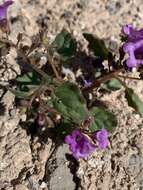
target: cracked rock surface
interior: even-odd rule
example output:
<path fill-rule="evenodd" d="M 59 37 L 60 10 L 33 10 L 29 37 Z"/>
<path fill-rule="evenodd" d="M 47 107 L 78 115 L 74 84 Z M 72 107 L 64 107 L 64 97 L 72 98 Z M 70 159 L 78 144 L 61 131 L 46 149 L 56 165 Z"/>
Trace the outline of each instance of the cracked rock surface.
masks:
<path fill-rule="evenodd" d="M 71 163 L 67 160 L 66 155 L 68 153 L 69 153 L 68 147 L 67 145 L 63 145 L 61 146 L 60 146 L 56 149 L 51 158 L 47 163 L 46 167 L 45 180 L 48 184 L 49 190 L 61 190 L 66 189 L 71 190 L 75 189 L 76 186 L 73 180 L 73 176 L 71 172 L 70 173 L 70 169 L 69 164 Z"/>
<path fill-rule="evenodd" d="M 7 106 L 6 107 L 5 115 L 0 117 L 0 154 L 0 188 L 8 189 L 12 186 L 15 186 L 18 182 L 20 175 L 22 175 L 29 170 L 32 166 L 32 161 L 31 150 L 29 144 L 29 138 L 26 133 L 26 131 L 21 128 L 18 124 L 20 119 L 18 111 L 13 106 L 14 99 L 14 95 L 8 91 L 3 97 L 2 100 L 3 104 Z"/>

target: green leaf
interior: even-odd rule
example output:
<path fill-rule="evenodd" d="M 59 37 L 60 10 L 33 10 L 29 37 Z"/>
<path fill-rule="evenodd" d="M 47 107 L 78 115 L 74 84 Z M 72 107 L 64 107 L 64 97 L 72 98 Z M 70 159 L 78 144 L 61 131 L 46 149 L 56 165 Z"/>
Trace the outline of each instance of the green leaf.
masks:
<path fill-rule="evenodd" d="M 143 103 L 140 99 L 138 95 L 132 90 L 134 89 L 128 88 L 126 86 L 125 91 L 125 98 L 127 99 L 128 105 L 135 109 L 138 113 L 142 115 L 143 113 Z"/>
<path fill-rule="evenodd" d="M 67 122 L 63 120 L 56 128 L 56 133 L 58 137 L 59 134 L 60 138 L 62 138 L 71 133 L 72 133 L 72 132 L 75 128 L 76 127 L 72 124 L 73 123 Z"/>
<path fill-rule="evenodd" d="M 90 125 L 90 130 L 93 132 L 98 131 L 96 130 L 100 130 L 99 129 L 98 125 L 94 122 Z"/>
<path fill-rule="evenodd" d="M 88 44 L 89 49 L 93 51 L 95 56 L 100 57 L 106 60 L 108 57 L 108 53 L 109 53 L 107 48 L 106 48 L 105 44 L 103 40 L 98 38 L 99 37 L 96 37 L 91 34 L 87 33 L 83 33 L 84 38 L 89 42 L 89 46 Z"/>
<path fill-rule="evenodd" d="M 52 45 L 55 47 L 57 52 L 61 55 L 67 57 L 69 57 L 75 54 L 76 52 L 77 47 L 77 43 L 76 43 L 75 39 L 73 39 L 72 35 L 67 31 L 66 30 L 62 30 L 61 33 L 60 33 L 56 36 L 55 40 Z"/>
<path fill-rule="evenodd" d="M 40 81 L 37 74 L 34 72 L 29 72 L 27 73 L 17 77 L 16 80 L 17 82 L 22 83 L 26 83 L 35 84 L 40 82 Z"/>
<path fill-rule="evenodd" d="M 23 75 L 17 77 L 16 80 L 18 82 L 31 83 L 33 75 L 33 74 L 34 73 L 31 72 L 27 73 Z"/>
<path fill-rule="evenodd" d="M 38 77 L 37 73 L 33 72 L 29 72 L 27 73 L 17 77 L 16 79 L 17 85 L 17 89 L 21 91 L 26 91 L 26 92 L 32 88 L 35 88 L 39 86 L 41 82 L 39 76 Z"/>
<path fill-rule="evenodd" d="M 15 90 L 11 89 L 11 92 L 15 94 L 15 96 L 19 98 L 30 99 L 33 94 L 38 88 L 40 84 L 40 80 L 35 72 L 29 72 L 27 73 L 22 75 L 16 78 L 17 85 L 17 89 Z"/>
<path fill-rule="evenodd" d="M 93 132 L 98 130 L 102 128 L 106 128 L 108 131 L 112 131 L 114 127 L 118 126 L 117 125 L 117 122 L 116 117 L 112 113 L 108 111 L 104 108 L 97 107 L 93 107 L 91 111 L 92 116 L 93 114 L 94 119 L 94 123 L 90 126 L 90 130 Z"/>
<path fill-rule="evenodd" d="M 115 91 L 121 89 L 122 86 L 120 82 L 118 82 L 120 81 L 114 78 L 110 79 L 112 80 L 109 80 L 102 85 L 102 89 L 104 89 L 108 91 Z"/>
<path fill-rule="evenodd" d="M 55 92 L 55 96 L 56 96 L 53 101 L 54 106 L 57 111 L 61 113 L 65 121 L 66 120 L 71 121 L 75 123 L 79 123 L 86 119 L 88 115 L 88 112 L 86 108 L 86 104 L 84 99 L 79 89 L 75 84 L 67 82 L 63 83 L 65 84 L 60 85 L 62 86 L 56 88 Z"/>
<path fill-rule="evenodd" d="M 17 90 L 9 89 L 14 95 L 18 98 L 30 99 L 33 93 L 30 92 L 26 92 Z"/>

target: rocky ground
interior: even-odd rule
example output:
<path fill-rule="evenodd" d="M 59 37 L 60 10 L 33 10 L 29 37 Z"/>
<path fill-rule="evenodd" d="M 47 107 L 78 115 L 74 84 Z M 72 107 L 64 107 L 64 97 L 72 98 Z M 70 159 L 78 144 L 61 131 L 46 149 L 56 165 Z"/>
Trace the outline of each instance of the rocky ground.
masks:
<path fill-rule="evenodd" d="M 0 98 L 1 102 L 0 113 L 0 189 L 5 190 L 77 190 L 122 190 L 143 190 L 143 184 L 143 121 L 138 114 L 134 113 L 128 106 L 124 98 L 123 90 L 109 94 L 101 95 L 101 99 L 105 101 L 112 111 L 117 115 L 119 125 L 110 137 L 110 147 L 105 151 L 97 151 L 86 160 L 82 160 L 76 164 L 72 159 L 65 156 L 68 151 L 68 147 L 64 145 L 55 150 L 50 139 L 47 139 L 46 143 L 41 142 L 37 137 L 32 138 L 23 127 L 18 122 L 25 120 L 25 116 L 20 114 L 14 102 L 15 98 L 10 92 L 0 89 Z M 15 40 L 19 32 L 24 32 L 25 43 L 30 43 L 28 38 L 37 33 L 40 27 L 46 26 L 48 29 L 48 35 L 51 38 L 64 27 L 72 31 L 75 36 L 78 40 L 82 40 L 82 32 L 88 32 L 93 33 L 109 41 L 113 50 L 119 42 L 119 37 L 121 26 L 127 23 L 133 23 L 135 26 L 142 27 L 143 14 L 142 10 L 143 6 L 142 0 L 52 0 L 16 0 L 9 12 L 11 23 L 11 32 L 10 36 L 11 40 Z M 7 84 L 8 81 L 16 77 L 20 70 L 15 60 L 16 54 L 12 49 L 9 54 L 0 60 L 0 84 Z M 127 81 L 140 97 L 143 98 L 143 81 Z M 3 104 L 7 106 L 4 115 Z"/>

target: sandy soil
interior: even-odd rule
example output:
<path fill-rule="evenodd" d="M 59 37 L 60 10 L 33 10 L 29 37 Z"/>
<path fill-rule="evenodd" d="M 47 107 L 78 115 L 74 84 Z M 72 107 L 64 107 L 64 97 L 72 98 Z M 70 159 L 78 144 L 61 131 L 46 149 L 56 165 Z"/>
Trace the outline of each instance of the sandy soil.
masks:
<path fill-rule="evenodd" d="M 55 150 L 51 158 L 52 143 L 49 138 L 45 144 L 39 142 L 37 137 L 32 138 L 19 124 L 20 120 L 24 120 L 25 116 L 20 114 L 14 103 L 14 96 L 10 92 L 0 89 L 0 101 L 6 105 L 5 114 L 0 116 L 0 189 L 7 190 L 58 190 L 105 190 L 143 190 L 143 121 L 138 114 L 134 113 L 128 106 L 124 98 L 124 93 L 123 89 L 117 92 L 101 95 L 99 97 L 109 105 L 111 110 L 117 115 L 119 125 L 110 137 L 110 147 L 105 151 L 98 151 L 91 155 L 88 160 L 81 160 L 74 168 L 74 173 L 69 170 L 69 164 L 75 164 L 65 158 L 65 154 L 69 149 L 65 146 Z M 107 40 L 112 44 L 120 43 L 119 36 L 122 24 L 132 23 L 136 26 L 141 27 L 143 18 L 143 7 L 142 0 L 52 0 L 15 0 L 15 2 L 9 11 L 11 26 L 11 30 L 10 39 L 15 40 L 19 32 L 24 33 L 24 43 L 30 43 L 29 38 L 38 32 L 39 28 L 43 26 L 48 28 L 48 34 L 49 38 L 53 38 L 63 27 L 68 28 L 78 40 L 83 40 L 82 33 L 89 32 L 97 35 Z M 8 81 L 16 77 L 20 70 L 15 60 L 16 54 L 12 49 L 10 54 L 0 61 L 0 84 L 7 84 Z M 143 81 L 126 81 L 134 89 L 143 100 Z"/>

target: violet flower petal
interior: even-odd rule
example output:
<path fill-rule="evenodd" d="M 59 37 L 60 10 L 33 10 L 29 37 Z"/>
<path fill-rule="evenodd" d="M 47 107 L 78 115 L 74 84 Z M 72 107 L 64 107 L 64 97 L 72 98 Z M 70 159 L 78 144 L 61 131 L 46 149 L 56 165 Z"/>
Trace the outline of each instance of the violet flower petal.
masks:
<path fill-rule="evenodd" d="M 139 64 L 143 64 L 142 63 L 143 60 L 140 60 L 140 61 L 136 58 L 135 53 L 135 51 L 139 49 L 141 47 L 143 47 L 143 40 L 141 40 L 135 43 L 130 42 L 126 43 L 123 45 L 123 49 L 126 54 L 127 52 L 129 57 L 126 62 L 126 63 L 128 67 L 135 67 Z"/>
<path fill-rule="evenodd" d="M 132 24 L 127 24 L 129 25 L 124 25 L 121 30 L 122 33 L 126 35 L 130 35 L 131 31 L 133 28 Z"/>
<path fill-rule="evenodd" d="M 75 158 L 77 159 L 82 158 L 86 158 L 91 153 L 95 150 L 95 146 L 87 137 L 78 130 L 74 130 L 71 135 L 67 135 L 65 138 L 65 143 L 69 145 L 70 150 Z"/>
<path fill-rule="evenodd" d="M 92 82 L 90 81 L 84 80 L 84 87 L 87 88 L 91 86 L 92 84 Z"/>
<path fill-rule="evenodd" d="M 106 129 L 102 129 L 98 131 L 93 134 L 93 137 L 94 139 L 97 143 L 99 148 L 102 149 L 108 148 L 107 147 L 109 143 L 108 137 L 108 133 Z"/>
<path fill-rule="evenodd" d="M 125 35 L 127 35 L 127 42 L 124 43 L 123 47 L 123 51 L 128 54 L 128 59 L 126 61 L 127 66 L 131 68 L 133 67 L 137 67 L 138 65 L 143 64 L 143 29 L 138 30 L 132 27 L 134 26 L 131 25 L 124 25 L 122 29 L 122 33 Z"/>
<path fill-rule="evenodd" d="M 2 19 L 7 19 L 7 11 L 8 7 L 14 3 L 12 0 L 8 0 L 10 1 L 5 1 L 4 3 L 0 5 L 0 21 L 4 20 Z"/>

